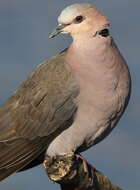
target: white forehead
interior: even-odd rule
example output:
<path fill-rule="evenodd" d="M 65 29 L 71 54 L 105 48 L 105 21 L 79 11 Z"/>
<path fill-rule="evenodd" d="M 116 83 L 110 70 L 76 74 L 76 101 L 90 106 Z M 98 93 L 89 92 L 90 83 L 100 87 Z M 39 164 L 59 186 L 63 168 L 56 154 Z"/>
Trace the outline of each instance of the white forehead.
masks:
<path fill-rule="evenodd" d="M 66 23 L 66 24 L 70 22 L 77 16 L 82 15 L 83 12 L 88 9 L 92 7 L 90 4 L 86 4 L 82 3 L 84 4 L 74 4 L 67 7 L 63 10 L 58 18 L 58 23 Z"/>

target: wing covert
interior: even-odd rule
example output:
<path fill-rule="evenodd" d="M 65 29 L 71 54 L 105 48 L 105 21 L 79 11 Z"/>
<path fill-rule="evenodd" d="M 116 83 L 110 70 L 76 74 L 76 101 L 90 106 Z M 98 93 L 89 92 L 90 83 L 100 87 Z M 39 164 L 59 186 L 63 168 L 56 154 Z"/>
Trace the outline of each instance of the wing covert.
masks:
<path fill-rule="evenodd" d="M 5 174 L 1 175 L 0 173 L 0 179 L 1 179 L 22 168 L 38 156 L 49 144 L 54 138 L 66 128 L 70 126 L 73 120 L 77 107 L 75 101 L 79 93 L 79 88 L 71 72 L 70 68 L 67 67 L 64 59 L 66 52 L 62 52 L 49 60 L 38 66 L 36 70 L 25 80 L 17 90 L 0 109 L 0 171 L 5 171 Z"/>

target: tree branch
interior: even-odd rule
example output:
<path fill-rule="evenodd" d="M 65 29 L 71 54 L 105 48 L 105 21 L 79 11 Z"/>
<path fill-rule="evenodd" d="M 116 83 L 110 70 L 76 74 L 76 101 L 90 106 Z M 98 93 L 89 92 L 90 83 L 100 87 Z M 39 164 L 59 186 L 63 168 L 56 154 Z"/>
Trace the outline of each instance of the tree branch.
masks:
<path fill-rule="evenodd" d="M 79 155 L 71 153 L 66 155 L 53 157 L 53 158 L 47 156 L 45 159 L 44 164 L 47 173 L 50 179 L 55 182 L 59 184 L 60 184 L 61 190 L 122 190 L 122 189 L 115 185 L 111 183 L 111 181 L 105 176 L 100 172 L 95 169 L 80 155 Z"/>

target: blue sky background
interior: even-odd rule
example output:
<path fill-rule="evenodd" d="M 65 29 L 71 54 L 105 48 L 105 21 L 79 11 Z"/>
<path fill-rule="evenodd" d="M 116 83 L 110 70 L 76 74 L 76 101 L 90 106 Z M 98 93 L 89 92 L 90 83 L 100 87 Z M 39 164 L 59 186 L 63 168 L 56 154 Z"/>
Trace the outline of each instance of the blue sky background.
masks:
<path fill-rule="evenodd" d="M 4 102 L 27 76 L 39 63 L 67 47 L 71 39 L 67 36 L 60 36 L 52 40 L 48 40 L 48 35 L 56 25 L 56 19 L 61 10 L 68 5 L 77 2 L 90 2 L 100 9 L 104 11 L 106 15 L 110 18 L 112 25 L 111 32 L 115 39 L 120 49 L 127 61 L 132 75 L 132 94 L 129 106 L 123 117 L 111 135 L 103 141 L 83 154 L 94 166 L 110 177 L 113 182 L 119 185 L 125 190 L 140 190 L 140 136 L 140 85 L 140 4 L 140 0 L 108 0 L 104 1 L 98 0 L 80 1 L 68 0 L 70 1 L 62 0 L 58 1 L 52 0 L 0 0 L 0 105 Z M 33 169 L 14 175 L 0 183 L 0 190 L 39 190 L 50 189 L 57 190 L 58 186 L 49 181 L 42 166 L 40 166 Z"/>

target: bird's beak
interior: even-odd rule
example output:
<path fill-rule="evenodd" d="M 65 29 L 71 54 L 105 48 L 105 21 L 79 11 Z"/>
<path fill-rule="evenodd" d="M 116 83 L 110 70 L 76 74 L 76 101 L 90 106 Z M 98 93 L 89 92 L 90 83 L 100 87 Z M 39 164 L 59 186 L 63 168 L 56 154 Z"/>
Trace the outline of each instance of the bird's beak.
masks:
<path fill-rule="evenodd" d="M 49 35 L 49 38 L 53 38 L 64 31 L 62 30 L 68 25 L 63 24 L 59 24 L 55 30 Z"/>

